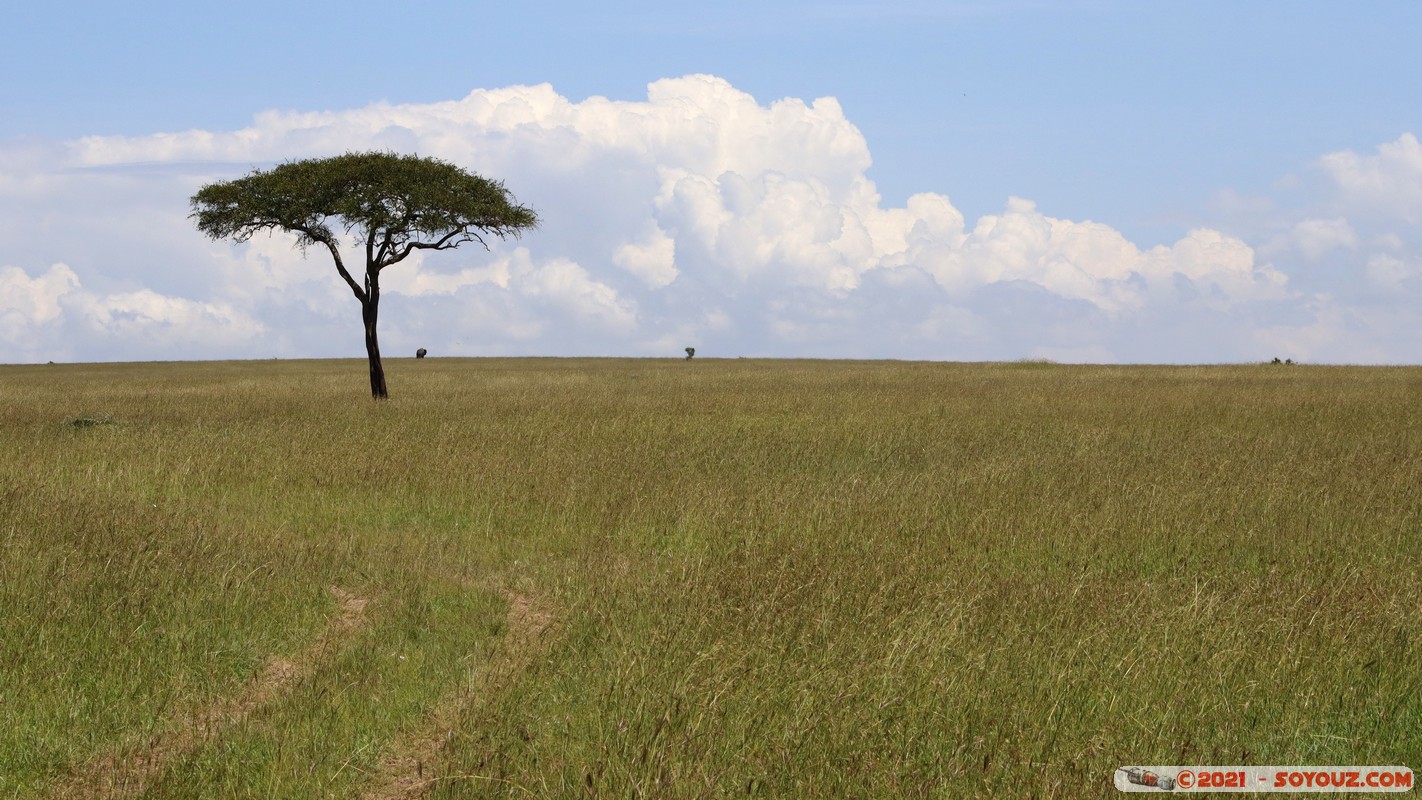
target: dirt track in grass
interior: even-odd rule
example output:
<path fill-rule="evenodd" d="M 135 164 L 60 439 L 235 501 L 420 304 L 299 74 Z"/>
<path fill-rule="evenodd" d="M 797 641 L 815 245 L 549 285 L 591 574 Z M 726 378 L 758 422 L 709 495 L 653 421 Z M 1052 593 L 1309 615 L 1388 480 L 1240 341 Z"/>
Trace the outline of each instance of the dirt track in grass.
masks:
<path fill-rule="evenodd" d="M 339 611 L 304 650 L 290 657 L 273 657 L 238 695 L 220 700 L 194 713 L 178 727 L 125 752 L 106 754 L 53 788 L 51 798 L 123 798 L 137 796 L 175 759 L 194 750 L 223 731 L 243 721 L 255 711 L 289 690 L 297 681 L 353 637 L 366 623 L 365 611 L 370 600 L 333 586 L 330 590 Z"/>
<path fill-rule="evenodd" d="M 470 709 L 476 707 L 497 687 L 526 668 L 533 658 L 547 646 L 547 634 L 553 626 L 553 616 L 540 599 L 530 594 L 508 591 L 504 593 L 508 604 L 505 635 L 498 649 L 489 660 L 473 671 L 462 686 L 439 701 L 414 733 L 396 745 L 372 778 L 373 788 L 364 795 L 364 800 L 409 800 L 424 796 L 439 779 L 426 774 L 426 768 L 449 742 L 459 719 Z"/>

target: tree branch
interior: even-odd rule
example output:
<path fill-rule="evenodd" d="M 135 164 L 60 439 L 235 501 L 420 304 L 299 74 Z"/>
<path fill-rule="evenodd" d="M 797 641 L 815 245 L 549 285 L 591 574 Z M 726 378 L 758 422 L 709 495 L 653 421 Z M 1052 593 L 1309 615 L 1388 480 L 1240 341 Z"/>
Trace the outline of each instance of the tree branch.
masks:
<path fill-rule="evenodd" d="M 373 225 L 368 232 L 366 243 L 366 253 L 367 271 L 376 263 L 374 256 L 374 243 L 376 231 Z"/>
<path fill-rule="evenodd" d="M 387 265 L 387 260 L 392 248 L 392 230 L 386 227 L 376 260 L 371 263 L 378 264 L 382 268 Z"/>
<path fill-rule="evenodd" d="M 332 255 L 339 273 L 351 289 L 359 301 L 363 304 L 367 303 L 369 298 L 368 294 L 361 289 L 360 285 L 356 283 L 345 267 L 337 249 L 333 242 L 325 242 Z"/>
<path fill-rule="evenodd" d="M 431 249 L 435 250 L 452 249 L 463 243 L 476 240 L 488 250 L 488 246 L 484 239 L 466 227 L 462 227 L 447 234 L 435 242 L 430 243 L 415 241 L 407 243 L 387 264 L 383 264 L 382 267 L 397 263 L 405 259 L 416 249 Z"/>
<path fill-rule="evenodd" d="M 346 268 L 334 240 L 329 235 L 320 235 L 313 227 L 292 225 L 290 229 L 298 231 L 310 239 L 325 245 L 333 258 L 339 274 L 345 281 L 362 304 L 367 303 L 369 296 L 353 278 Z"/>

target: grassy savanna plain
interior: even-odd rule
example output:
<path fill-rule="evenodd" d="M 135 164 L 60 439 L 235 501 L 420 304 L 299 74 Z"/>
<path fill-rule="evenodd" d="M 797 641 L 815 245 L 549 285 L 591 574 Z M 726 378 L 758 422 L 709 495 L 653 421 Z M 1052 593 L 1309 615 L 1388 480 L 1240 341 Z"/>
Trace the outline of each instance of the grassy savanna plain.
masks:
<path fill-rule="evenodd" d="M 1297 366 L 1149 367 L 731 360 L 388 359 L 391 401 L 370 401 L 363 361 L 322 361 L 6 366 L 0 377 L 0 796 L 265 797 L 1108 797 L 1114 769 L 1127 764 L 1422 765 L 1422 369 Z"/>

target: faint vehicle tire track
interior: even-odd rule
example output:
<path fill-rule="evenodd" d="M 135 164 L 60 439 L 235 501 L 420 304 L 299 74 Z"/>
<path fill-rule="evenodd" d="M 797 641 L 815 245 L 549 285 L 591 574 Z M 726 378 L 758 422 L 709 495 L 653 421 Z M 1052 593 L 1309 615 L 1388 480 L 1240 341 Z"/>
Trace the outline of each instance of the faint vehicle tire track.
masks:
<path fill-rule="evenodd" d="M 553 615 L 535 596 L 513 591 L 504 591 L 508 606 L 505 635 L 495 653 L 480 667 L 471 672 L 469 679 L 455 691 L 441 698 L 414 734 L 397 744 L 393 753 L 383 760 L 373 775 L 374 786 L 364 796 L 364 800 L 410 800 L 424 796 L 438 779 L 425 777 L 426 766 L 435 759 L 452 738 L 458 721 L 464 713 L 482 703 L 488 694 L 525 669 L 549 644 L 547 635 L 553 626 Z"/>
<path fill-rule="evenodd" d="M 337 603 L 339 612 L 306 648 L 291 658 L 273 657 L 238 696 L 219 700 L 189 716 L 180 727 L 155 737 L 138 751 L 105 755 L 56 786 L 49 795 L 53 798 L 124 798 L 140 794 L 163 769 L 177 757 L 191 752 L 226 729 L 243 721 L 252 713 L 288 690 L 315 665 L 337 650 L 366 624 L 365 611 L 369 601 L 332 585 L 330 591 Z"/>

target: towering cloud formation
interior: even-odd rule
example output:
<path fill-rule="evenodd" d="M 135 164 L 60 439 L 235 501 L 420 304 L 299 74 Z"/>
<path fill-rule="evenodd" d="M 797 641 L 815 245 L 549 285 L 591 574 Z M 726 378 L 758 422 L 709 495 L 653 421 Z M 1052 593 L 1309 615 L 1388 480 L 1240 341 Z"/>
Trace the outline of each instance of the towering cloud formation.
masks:
<path fill-rule="evenodd" d="M 902 207 L 886 207 L 868 176 L 870 147 L 834 99 L 785 99 L 764 105 L 715 76 L 697 75 L 652 83 L 646 101 L 567 100 L 547 85 L 476 91 L 459 101 L 310 113 L 264 112 L 246 130 L 87 138 L 26 155 L 16 146 L 0 153 L 1 258 L 12 265 L 0 271 L 0 359 L 177 357 L 358 354 L 349 319 L 359 311 L 325 259 L 302 260 L 285 239 L 259 240 L 239 249 L 203 241 L 186 220 L 186 197 L 203 182 L 283 160 L 371 148 L 438 156 L 506 182 L 520 201 L 539 209 L 545 226 L 521 242 L 417 258 L 390 271 L 383 337 L 393 352 L 426 345 L 443 353 L 675 355 L 691 344 L 703 355 L 798 355 L 963 359 L 1044 356 L 1074 359 L 1219 361 L 1263 357 L 1279 338 L 1260 321 L 1291 313 L 1288 281 L 1240 239 L 1196 229 L 1171 246 L 1140 249 L 1106 224 L 1053 219 L 1022 198 L 970 224 L 944 194 L 916 194 Z M 1301 245 L 1323 253 L 1354 241 L 1346 222 L 1301 228 Z M 1384 168 L 1338 159 L 1338 179 L 1377 184 Z M 78 220 L 55 222 L 60 207 Z"/>

